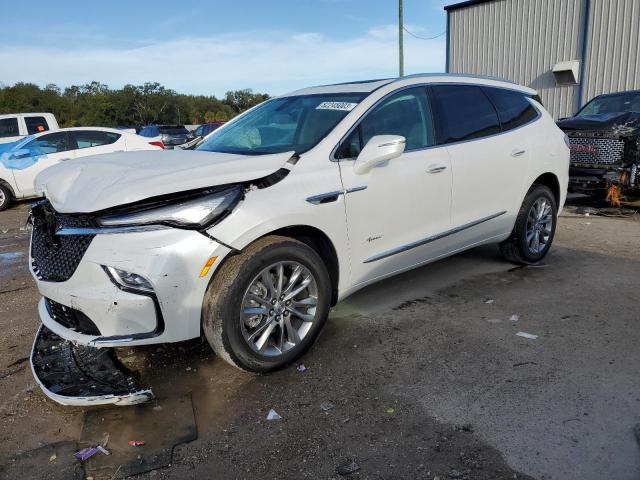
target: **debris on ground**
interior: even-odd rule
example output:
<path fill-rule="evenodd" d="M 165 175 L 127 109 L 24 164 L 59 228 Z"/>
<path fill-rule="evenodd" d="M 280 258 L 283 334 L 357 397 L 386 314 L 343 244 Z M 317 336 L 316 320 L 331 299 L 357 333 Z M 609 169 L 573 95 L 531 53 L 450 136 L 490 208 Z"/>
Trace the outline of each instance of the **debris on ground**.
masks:
<path fill-rule="evenodd" d="M 299 364 L 296 368 L 298 372 L 303 373 L 304 373 L 309 370 L 304 364 Z"/>
<path fill-rule="evenodd" d="M 81 461 L 84 461 L 90 458 L 99 452 L 103 453 L 107 455 L 111 455 L 108 451 L 101 446 L 96 446 L 94 447 L 90 447 L 84 448 L 75 453 L 74 454 L 75 458 Z"/>
<path fill-rule="evenodd" d="M 57 458 L 57 454 L 54 452 L 49 458 L 49 463 L 51 463 L 55 462 Z"/>
<path fill-rule="evenodd" d="M 335 469 L 337 473 L 342 476 L 346 476 L 359 471 L 361 467 L 354 461 L 350 460 L 340 465 Z"/>
<path fill-rule="evenodd" d="M 129 440 L 128 443 L 130 445 L 136 447 L 145 445 L 145 441 L 143 440 L 137 440 L 133 439 L 135 440 Z"/>
<path fill-rule="evenodd" d="M 536 335 L 524 332 L 517 332 L 516 335 L 524 338 L 531 339 L 537 339 L 538 337 L 538 335 Z"/>
<path fill-rule="evenodd" d="M 395 413 L 395 409 L 391 407 L 390 407 L 385 410 L 385 411 L 387 414 L 391 414 Z"/>
<path fill-rule="evenodd" d="M 268 412 L 267 416 L 267 420 L 272 421 L 276 420 L 280 420 L 282 417 L 273 409 L 272 409 Z"/>
<path fill-rule="evenodd" d="M 335 405 L 329 402 L 324 402 L 320 404 L 321 411 L 322 410 L 326 412 L 327 412 L 335 408 Z"/>
<path fill-rule="evenodd" d="M 487 304 L 493 304 L 494 302 L 494 300 L 492 299 L 488 299 L 484 300 L 484 303 Z"/>
<path fill-rule="evenodd" d="M 512 314 L 510 317 L 510 321 L 513 322 L 518 322 L 520 319 L 519 315 L 515 314 Z"/>

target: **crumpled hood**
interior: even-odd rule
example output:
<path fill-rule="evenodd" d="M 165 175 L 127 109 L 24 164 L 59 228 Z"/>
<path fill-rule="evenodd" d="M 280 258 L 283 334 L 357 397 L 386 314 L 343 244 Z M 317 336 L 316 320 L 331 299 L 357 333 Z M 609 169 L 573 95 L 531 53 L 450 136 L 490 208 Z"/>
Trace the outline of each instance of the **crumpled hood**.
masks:
<path fill-rule="evenodd" d="M 60 163 L 45 170 L 36 177 L 35 184 L 37 192 L 46 196 L 56 211 L 63 213 L 89 213 L 162 195 L 226 184 L 255 180 L 273 173 L 285 165 L 294 152 L 266 155 L 248 156 L 200 151 L 166 150 L 159 151 L 120 152 L 81 158 Z"/>
<path fill-rule="evenodd" d="M 556 122 L 559 128 L 566 131 L 571 130 L 588 130 L 592 131 L 609 130 L 623 125 L 625 126 L 640 127 L 640 113 L 636 112 L 621 112 L 619 113 L 610 113 L 569 118 Z"/>

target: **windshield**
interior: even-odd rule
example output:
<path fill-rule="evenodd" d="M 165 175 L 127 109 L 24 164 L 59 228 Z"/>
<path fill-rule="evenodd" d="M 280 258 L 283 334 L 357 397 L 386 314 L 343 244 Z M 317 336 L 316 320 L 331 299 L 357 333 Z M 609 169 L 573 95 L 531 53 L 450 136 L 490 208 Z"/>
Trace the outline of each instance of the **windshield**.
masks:
<path fill-rule="evenodd" d="M 628 92 L 614 95 L 610 95 L 601 97 L 597 97 L 590 101 L 576 116 L 579 117 L 611 113 L 634 112 L 640 112 L 640 91 L 638 92 Z"/>
<path fill-rule="evenodd" d="M 312 148 L 324 138 L 367 94 L 361 93 L 350 93 L 346 94 L 332 94 L 297 96 L 272 99 L 262 104 L 206 139 L 196 150 L 249 155 L 280 153 L 291 151 L 302 153 Z"/>

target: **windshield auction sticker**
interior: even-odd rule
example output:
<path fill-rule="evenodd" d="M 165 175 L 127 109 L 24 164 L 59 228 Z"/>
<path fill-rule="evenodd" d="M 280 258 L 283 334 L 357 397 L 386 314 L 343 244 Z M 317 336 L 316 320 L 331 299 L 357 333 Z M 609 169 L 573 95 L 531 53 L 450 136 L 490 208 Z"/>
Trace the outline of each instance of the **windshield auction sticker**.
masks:
<path fill-rule="evenodd" d="M 321 110 L 330 110 L 349 111 L 353 110 L 357 105 L 357 103 L 341 102 L 322 102 L 315 108 Z"/>

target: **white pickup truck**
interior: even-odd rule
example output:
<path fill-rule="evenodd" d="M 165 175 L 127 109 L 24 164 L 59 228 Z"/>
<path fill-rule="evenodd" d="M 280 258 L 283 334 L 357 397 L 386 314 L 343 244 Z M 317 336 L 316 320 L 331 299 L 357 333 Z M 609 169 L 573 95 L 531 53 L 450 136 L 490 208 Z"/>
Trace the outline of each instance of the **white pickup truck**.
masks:
<path fill-rule="evenodd" d="M 4 143 L 13 142 L 23 137 L 51 130 L 57 130 L 59 127 L 56 119 L 54 115 L 50 113 L 20 113 L 18 114 L 8 114 L 0 115 L 0 143 Z"/>

